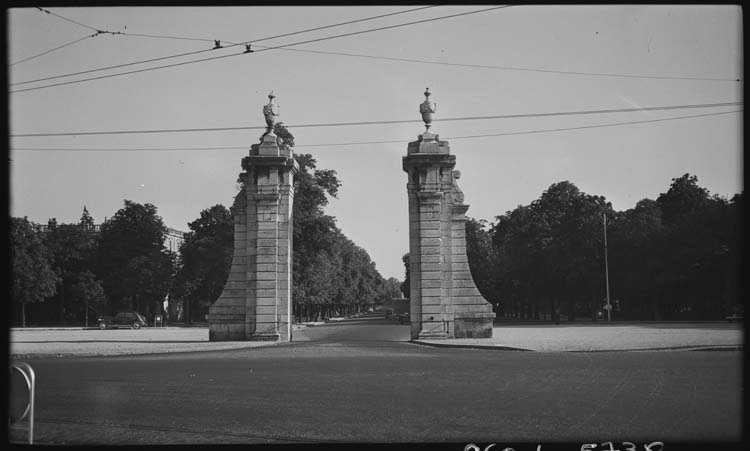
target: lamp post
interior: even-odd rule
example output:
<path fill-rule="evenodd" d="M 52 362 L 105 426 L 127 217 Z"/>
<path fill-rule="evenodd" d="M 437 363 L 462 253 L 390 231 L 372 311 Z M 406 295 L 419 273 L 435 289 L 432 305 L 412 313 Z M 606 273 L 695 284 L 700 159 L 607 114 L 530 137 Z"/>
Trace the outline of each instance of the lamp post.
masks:
<path fill-rule="evenodd" d="M 610 312 L 611 312 L 610 297 L 609 289 L 608 272 L 607 242 L 606 231 L 607 223 L 606 218 L 606 210 L 603 214 L 604 236 L 604 242 L 605 264 L 605 279 L 606 283 L 607 319 L 608 323 L 611 319 Z"/>

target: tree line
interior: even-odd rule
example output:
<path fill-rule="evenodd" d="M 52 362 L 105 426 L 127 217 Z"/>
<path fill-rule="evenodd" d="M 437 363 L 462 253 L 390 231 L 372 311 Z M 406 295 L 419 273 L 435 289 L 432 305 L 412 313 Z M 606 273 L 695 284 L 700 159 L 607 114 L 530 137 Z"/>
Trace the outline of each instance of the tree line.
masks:
<path fill-rule="evenodd" d="M 220 296 L 229 273 L 233 248 L 234 230 L 232 211 L 219 203 L 202 211 L 189 225 L 178 253 L 169 251 L 164 244 L 167 229 L 155 206 L 125 200 L 123 208 L 96 230 L 92 219 L 85 207 L 79 223 L 59 224 L 51 218 L 43 232 L 26 218 L 11 218 L 12 304 L 11 321 L 13 325 L 93 325 L 99 314 L 111 314 L 120 309 L 136 310 L 151 320 L 157 314 L 166 315 L 168 319 L 188 322 L 205 321 L 209 306 Z M 349 239 L 336 225 L 335 219 L 323 211 L 330 197 L 336 197 L 341 184 L 334 170 L 317 168 L 315 158 L 309 154 L 294 154 L 300 168 L 295 181 L 293 212 L 293 312 L 297 321 L 321 320 L 328 317 L 360 312 L 369 306 L 401 296 L 397 278 L 384 279 L 377 270 L 368 253 Z M 294 146 L 294 136 L 281 124 L 276 124 L 275 131 L 280 146 Z M 163 310 L 167 300 L 171 311 Z"/>
<path fill-rule="evenodd" d="M 700 187 L 696 175 L 686 174 L 672 180 L 670 188 L 655 199 L 643 199 L 627 211 L 614 211 L 604 197 L 584 193 L 568 180 L 553 184 L 529 205 L 522 205 L 495 218 L 494 223 L 468 218 L 466 225 L 467 253 L 471 272 L 480 291 L 493 306 L 499 318 L 563 320 L 607 319 L 607 289 L 612 319 L 667 320 L 716 320 L 742 310 L 739 283 L 743 194 L 737 194 L 728 200 Z M 409 257 L 407 253 L 404 258 L 407 281 Z"/>
<path fill-rule="evenodd" d="M 85 207 L 79 222 L 72 224 L 58 224 L 55 218 L 50 219 L 44 229 L 23 218 L 11 217 L 12 303 L 13 308 L 11 319 L 12 325 L 95 325 L 97 315 L 110 314 L 117 310 L 135 310 L 149 317 L 164 313 L 163 302 L 171 287 L 177 255 L 165 248 L 164 240 L 167 230 L 155 206 L 125 200 L 123 208 L 96 229 L 92 218 Z"/>

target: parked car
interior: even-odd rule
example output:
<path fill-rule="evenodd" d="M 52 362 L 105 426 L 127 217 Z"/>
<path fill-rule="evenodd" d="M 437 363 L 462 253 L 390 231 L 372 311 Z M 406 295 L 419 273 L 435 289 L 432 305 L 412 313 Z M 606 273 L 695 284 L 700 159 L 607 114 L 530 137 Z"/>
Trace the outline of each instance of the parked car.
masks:
<path fill-rule="evenodd" d="M 393 316 L 394 312 L 395 311 L 391 308 L 387 308 L 385 312 L 385 319 L 389 319 Z"/>
<path fill-rule="evenodd" d="M 727 316 L 726 319 L 729 323 L 736 322 L 743 322 L 744 318 L 743 314 L 734 313 L 734 314 Z"/>
<path fill-rule="evenodd" d="M 98 316 L 98 327 L 103 330 L 109 328 L 129 328 L 138 329 L 144 326 L 147 326 L 147 322 L 144 316 L 137 312 L 133 311 L 119 311 L 113 316 Z"/>
<path fill-rule="evenodd" d="M 410 323 L 410 313 L 408 312 L 405 313 L 402 313 L 398 314 L 398 319 L 400 324 Z"/>

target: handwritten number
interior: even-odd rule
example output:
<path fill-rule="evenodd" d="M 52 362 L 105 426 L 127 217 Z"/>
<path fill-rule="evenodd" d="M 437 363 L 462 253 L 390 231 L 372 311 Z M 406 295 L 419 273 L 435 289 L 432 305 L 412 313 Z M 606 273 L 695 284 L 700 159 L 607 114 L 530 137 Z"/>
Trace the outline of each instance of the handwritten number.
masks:
<path fill-rule="evenodd" d="M 626 447 L 624 451 L 637 451 L 636 445 L 634 443 L 630 442 L 622 442 L 622 445 Z"/>
<path fill-rule="evenodd" d="M 647 445 L 643 444 L 646 451 L 662 451 L 664 447 L 664 443 L 656 441 L 658 442 L 653 442 Z M 652 448 L 658 445 L 658 449 L 654 449 Z"/>
<path fill-rule="evenodd" d="M 481 451 L 481 448 L 475 444 L 470 443 L 465 446 L 463 451 Z M 484 448 L 484 451 L 488 451 L 497 444 L 493 443 L 488 445 L 488 446 Z M 502 451 L 516 451 L 511 448 L 506 448 Z"/>
<path fill-rule="evenodd" d="M 580 449 L 580 451 L 586 451 L 595 449 L 598 446 L 595 444 L 583 444 Z"/>

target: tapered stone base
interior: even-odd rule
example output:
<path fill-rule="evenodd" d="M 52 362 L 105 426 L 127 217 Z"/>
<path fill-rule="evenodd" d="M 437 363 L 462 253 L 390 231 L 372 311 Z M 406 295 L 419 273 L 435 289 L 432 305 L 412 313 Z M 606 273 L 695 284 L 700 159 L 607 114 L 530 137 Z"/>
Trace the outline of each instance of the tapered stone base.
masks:
<path fill-rule="evenodd" d="M 210 323 L 209 328 L 209 341 L 213 342 L 224 341 L 246 341 L 247 339 L 245 333 L 245 323 Z"/>
<path fill-rule="evenodd" d="M 280 341 L 282 336 L 278 333 L 256 333 L 258 334 L 253 334 L 249 337 L 249 341 Z"/>
<path fill-rule="evenodd" d="M 438 323 L 438 327 L 435 327 L 435 325 L 430 323 L 423 323 L 422 328 L 419 332 L 417 339 L 444 339 L 448 338 L 447 331 L 443 329 L 442 324 Z"/>
<path fill-rule="evenodd" d="M 431 332 L 420 332 L 417 338 L 418 339 L 444 339 L 448 338 L 446 333 L 444 332 L 439 333 Z"/>
<path fill-rule="evenodd" d="M 469 317 L 455 318 L 455 338 L 491 338 L 493 333 L 494 313 L 477 313 Z"/>

